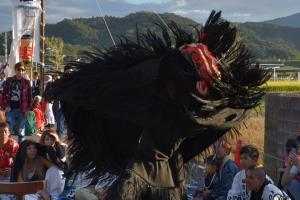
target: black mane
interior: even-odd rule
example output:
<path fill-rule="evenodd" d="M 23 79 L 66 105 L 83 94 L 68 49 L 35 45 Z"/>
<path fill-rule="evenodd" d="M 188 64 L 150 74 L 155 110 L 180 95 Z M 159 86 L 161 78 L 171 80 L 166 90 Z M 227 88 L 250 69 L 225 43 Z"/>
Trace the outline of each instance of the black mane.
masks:
<path fill-rule="evenodd" d="M 170 105 L 183 109 L 182 105 L 174 103 L 166 97 L 153 95 L 157 87 L 165 89 L 165 77 L 170 76 L 176 77 L 179 82 L 188 83 L 180 85 L 187 92 L 182 101 L 186 104 L 184 107 L 200 117 L 211 116 L 224 108 L 243 109 L 250 109 L 258 105 L 265 92 L 260 86 L 268 80 L 269 74 L 256 66 L 255 61 L 243 44 L 236 40 L 237 30 L 220 17 L 221 13 L 213 11 L 202 29 L 195 28 L 196 35 L 189 33 L 172 21 L 166 28 L 163 24 L 156 24 L 161 30 L 160 34 L 149 30 L 145 33 L 137 33 L 137 41 L 133 42 L 124 37 L 119 37 L 119 43 L 114 47 L 105 50 L 99 49 L 87 54 L 89 62 L 77 62 L 71 63 L 76 67 L 76 71 L 70 74 L 66 74 L 59 80 L 55 82 L 46 90 L 45 95 L 48 100 L 56 99 L 62 102 L 64 114 L 69 128 L 74 134 L 74 140 L 69 150 L 69 156 L 71 161 L 70 172 L 77 172 L 94 170 L 93 175 L 97 176 L 106 171 L 116 171 L 124 169 L 134 151 L 134 149 L 138 142 L 142 127 L 138 121 L 134 124 L 121 118 L 123 114 L 136 117 L 139 113 L 142 122 L 148 119 L 141 113 L 150 113 L 154 110 L 159 110 L 157 100 L 166 107 Z M 218 66 L 222 75 L 221 80 L 213 80 L 213 86 L 209 95 L 201 98 L 194 87 L 198 77 L 195 70 L 181 54 L 178 48 L 185 44 L 204 43 L 219 62 Z M 226 132 L 217 130 L 213 137 L 208 134 L 206 139 L 201 146 L 196 144 L 197 149 L 188 155 L 189 159 L 197 153 L 201 152 Z M 113 110 L 114 115 L 100 113 L 106 109 Z M 182 149 L 187 148 L 191 145 L 183 145 Z M 190 83 L 193 88 L 184 87 Z"/>

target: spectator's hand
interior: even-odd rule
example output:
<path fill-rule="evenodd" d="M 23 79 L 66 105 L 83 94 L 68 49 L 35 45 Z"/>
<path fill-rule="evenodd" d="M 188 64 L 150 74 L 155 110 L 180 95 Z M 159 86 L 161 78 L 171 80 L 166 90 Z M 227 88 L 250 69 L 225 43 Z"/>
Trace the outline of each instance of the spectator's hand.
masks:
<path fill-rule="evenodd" d="M 212 190 L 209 190 L 207 189 L 203 191 L 203 195 L 206 196 L 210 195 L 212 192 Z"/>
<path fill-rule="evenodd" d="M 24 114 L 24 116 L 27 120 L 28 115 L 28 111 L 27 110 Z"/>
<path fill-rule="evenodd" d="M 11 110 L 11 108 L 9 106 L 5 108 L 5 112 L 10 112 Z"/>
<path fill-rule="evenodd" d="M 107 189 L 104 190 L 100 192 L 99 192 L 98 196 L 99 200 L 104 200 L 107 194 Z"/>
<path fill-rule="evenodd" d="M 0 169 L 0 177 L 10 177 L 11 175 L 11 169 L 9 168 L 2 168 L 4 169 Z"/>
<path fill-rule="evenodd" d="M 51 200 L 50 196 L 45 190 L 41 190 L 37 192 L 42 198 L 44 200 Z"/>
<path fill-rule="evenodd" d="M 300 157 L 298 156 L 297 155 L 294 162 L 297 167 L 299 172 L 300 172 Z"/>

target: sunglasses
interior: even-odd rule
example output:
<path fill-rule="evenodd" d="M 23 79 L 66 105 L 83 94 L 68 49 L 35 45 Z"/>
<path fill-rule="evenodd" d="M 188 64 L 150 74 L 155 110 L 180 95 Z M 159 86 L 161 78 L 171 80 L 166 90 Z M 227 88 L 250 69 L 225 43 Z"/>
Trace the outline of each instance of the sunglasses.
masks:
<path fill-rule="evenodd" d="M 23 68 L 19 68 L 19 69 L 16 70 L 18 71 L 27 71 Z"/>

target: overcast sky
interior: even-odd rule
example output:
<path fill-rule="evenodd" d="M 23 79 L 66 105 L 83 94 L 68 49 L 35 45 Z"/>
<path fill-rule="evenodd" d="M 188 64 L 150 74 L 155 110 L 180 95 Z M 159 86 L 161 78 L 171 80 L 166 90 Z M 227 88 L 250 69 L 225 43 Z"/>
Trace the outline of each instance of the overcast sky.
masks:
<path fill-rule="evenodd" d="M 97 5 L 97 1 L 99 2 L 105 15 L 118 16 L 124 16 L 130 13 L 140 11 L 154 11 L 158 13 L 169 12 L 175 13 L 190 18 L 203 23 L 212 9 L 218 10 L 222 10 L 225 18 L 235 22 L 256 21 L 262 21 L 290 15 L 296 13 L 300 12 L 300 0 L 45 0 L 46 4 L 46 23 L 54 23 L 62 20 L 65 18 L 73 18 L 97 16 L 101 16 Z M 0 0 L 0 32 L 10 30 L 11 28 L 11 0 Z"/>

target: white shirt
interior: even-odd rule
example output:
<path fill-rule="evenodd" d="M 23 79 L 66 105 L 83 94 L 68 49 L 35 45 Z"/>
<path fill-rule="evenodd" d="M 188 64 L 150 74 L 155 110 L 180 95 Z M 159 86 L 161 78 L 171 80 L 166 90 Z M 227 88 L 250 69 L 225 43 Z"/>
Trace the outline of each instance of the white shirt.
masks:
<path fill-rule="evenodd" d="M 247 192 L 246 185 L 246 175 L 245 170 L 240 170 L 235 176 L 233 181 L 232 186 L 228 193 L 227 198 L 227 200 L 249 200 L 251 196 L 250 192 Z M 273 184 L 273 182 L 271 178 L 267 175 L 266 174 L 266 178 Z"/>
<path fill-rule="evenodd" d="M 61 194 L 64 188 L 64 186 L 65 180 L 63 176 L 63 172 L 60 170 L 59 170 L 57 166 L 53 165 L 46 171 L 45 179 L 47 182 L 47 190 L 48 192 L 51 196 L 51 200 L 57 200 L 59 195 L 60 194 Z"/>
<path fill-rule="evenodd" d="M 265 186 L 264 189 L 261 200 L 282 200 L 280 199 L 290 200 L 290 198 L 284 193 L 274 185 L 273 184 L 269 184 Z M 283 197 L 285 198 L 282 198 Z"/>

